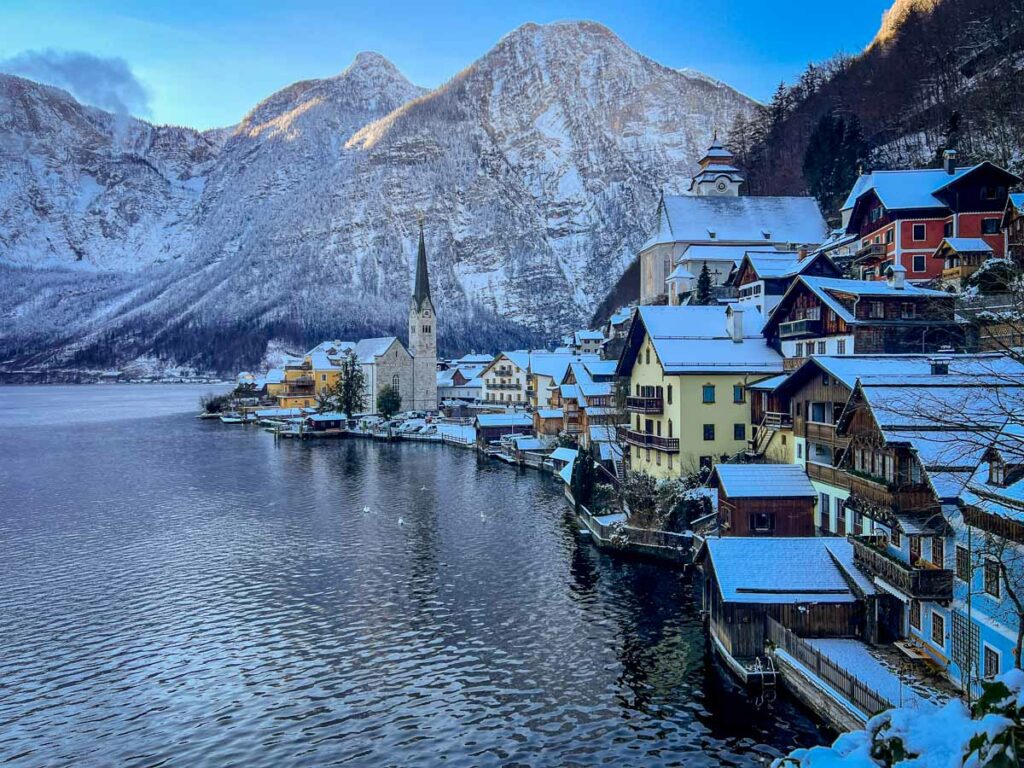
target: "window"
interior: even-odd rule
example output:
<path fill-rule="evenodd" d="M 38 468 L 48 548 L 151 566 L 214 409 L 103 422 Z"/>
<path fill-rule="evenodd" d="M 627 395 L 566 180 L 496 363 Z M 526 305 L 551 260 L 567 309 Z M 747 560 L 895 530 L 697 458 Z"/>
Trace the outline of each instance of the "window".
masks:
<path fill-rule="evenodd" d="M 796 453 L 797 459 L 803 459 L 803 443 L 797 443 L 796 448 Z"/>
<path fill-rule="evenodd" d="M 970 582 L 971 578 L 971 570 L 968 550 L 964 546 L 957 545 L 955 549 L 955 572 L 958 579 L 965 582 Z"/>
<path fill-rule="evenodd" d="M 795 346 L 795 357 L 804 357 L 804 347 L 803 342 L 797 342 Z"/>
<path fill-rule="evenodd" d="M 916 254 L 913 256 L 912 271 L 916 273 L 921 273 L 926 271 L 926 255 L 922 254 Z"/>
<path fill-rule="evenodd" d="M 995 218 L 986 218 L 982 220 L 981 227 L 981 233 L 984 235 L 989 235 L 998 234 L 999 230 L 999 219 Z"/>
<path fill-rule="evenodd" d="M 915 241 L 924 241 L 926 238 L 926 225 L 922 223 L 913 224 L 912 229 L 912 239 Z"/>
<path fill-rule="evenodd" d="M 940 647 L 944 647 L 945 643 L 945 621 L 942 615 L 933 611 L 931 615 L 931 639 L 934 644 Z"/>
<path fill-rule="evenodd" d="M 890 541 L 891 545 L 896 549 L 900 549 L 901 545 L 901 532 L 897 527 L 893 526 L 891 530 Z"/>
<path fill-rule="evenodd" d="M 986 559 L 984 566 L 984 591 L 989 594 L 995 597 L 1000 597 L 1000 582 L 999 565 L 997 561 L 993 559 Z"/>
<path fill-rule="evenodd" d="M 706 404 L 710 404 L 715 402 L 715 385 L 703 385 L 702 390 L 702 402 Z"/>
<path fill-rule="evenodd" d="M 650 350 L 648 349 L 646 350 L 645 351 L 645 364 L 650 364 Z"/>
<path fill-rule="evenodd" d="M 921 606 L 919 602 L 913 599 L 910 603 L 909 617 L 910 625 L 917 630 L 921 630 Z"/>
<path fill-rule="evenodd" d="M 715 424 L 704 424 L 703 427 L 703 439 L 706 441 L 713 441 L 715 438 Z"/>
<path fill-rule="evenodd" d="M 882 302 L 878 301 L 872 301 L 868 303 L 869 317 L 872 318 L 884 318 L 884 306 Z"/>
<path fill-rule="evenodd" d="M 673 437 L 673 424 L 671 419 L 668 419 L 667 426 L 668 431 L 667 432 L 668 437 L 671 438 Z"/>
<path fill-rule="evenodd" d="M 668 455 L 667 453 L 667 461 L 668 469 L 672 471 L 673 465 L 673 456 L 670 452 Z"/>
<path fill-rule="evenodd" d="M 701 470 L 710 469 L 712 466 L 712 456 L 699 456 L 699 463 Z"/>
<path fill-rule="evenodd" d="M 397 391 L 400 387 L 400 379 L 398 375 L 394 375 L 392 381 L 392 387 Z"/>
<path fill-rule="evenodd" d="M 819 493 L 819 512 L 821 523 L 821 527 L 824 528 L 828 525 L 830 506 L 830 496 L 825 493 Z"/>
<path fill-rule="evenodd" d="M 662 455 L 660 451 L 655 453 L 655 462 L 657 466 L 661 466 L 661 457 Z"/>
<path fill-rule="evenodd" d="M 838 355 L 846 355 L 846 339 L 838 339 L 836 345 L 836 351 Z"/>
<path fill-rule="evenodd" d="M 941 537 L 937 536 L 932 538 L 932 549 L 931 562 L 939 568 L 943 568 L 945 560 L 944 547 L 945 542 Z"/>
<path fill-rule="evenodd" d="M 321 374 L 321 381 L 326 382 L 327 378 L 327 374 Z"/>
<path fill-rule="evenodd" d="M 827 349 L 825 341 L 818 341 L 817 344 L 817 352 L 820 356 L 826 354 L 826 349 Z"/>
<path fill-rule="evenodd" d="M 822 423 L 828 423 L 827 420 L 826 414 L 829 404 L 822 402 L 813 402 L 810 406 L 809 418 L 811 422 Z"/>
<path fill-rule="evenodd" d="M 667 387 L 667 402 L 670 406 L 672 403 L 673 387 L 670 383 Z"/>
<path fill-rule="evenodd" d="M 751 531 L 764 532 L 770 532 L 774 530 L 774 514 L 762 512 L 760 513 L 752 513 L 749 517 L 749 523 Z"/>
<path fill-rule="evenodd" d="M 985 679 L 992 679 L 999 674 L 1000 664 L 1000 656 L 998 652 L 986 644 L 984 647 L 983 660 L 983 675 Z"/>
<path fill-rule="evenodd" d="M 1000 461 L 996 459 L 992 459 L 989 463 L 989 484 L 999 486 L 1003 486 L 1005 483 L 1005 465 Z"/>
<path fill-rule="evenodd" d="M 901 305 L 901 318 L 906 319 L 913 319 L 916 315 L 916 305 L 910 302 L 903 302 Z"/>
<path fill-rule="evenodd" d="M 824 388 L 830 386 L 830 378 L 828 373 L 823 373 L 822 376 L 821 383 Z"/>
<path fill-rule="evenodd" d="M 743 385 L 733 385 L 733 393 L 734 403 L 743 403 L 745 399 L 745 394 Z"/>
<path fill-rule="evenodd" d="M 944 223 L 943 234 L 944 237 L 951 237 L 953 234 L 953 221 L 949 221 Z"/>
<path fill-rule="evenodd" d="M 887 245 L 893 242 L 893 231 L 891 228 L 885 231 L 885 238 L 884 240 Z"/>
<path fill-rule="evenodd" d="M 746 440 L 745 424 L 741 423 L 734 423 L 734 440 Z"/>

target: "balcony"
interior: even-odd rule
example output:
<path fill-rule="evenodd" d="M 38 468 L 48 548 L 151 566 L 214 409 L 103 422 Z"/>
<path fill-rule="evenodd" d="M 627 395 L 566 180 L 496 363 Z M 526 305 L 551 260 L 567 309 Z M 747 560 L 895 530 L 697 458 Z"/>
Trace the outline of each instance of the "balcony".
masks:
<path fill-rule="evenodd" d="M 967 278 L 979 269 L 979 265 L 958 265 L 956 266 L 944 268 L 942 272 L 942 278 L 945 280 L 961 280 Z"/>
<path fill-rule="evenodd" d="M 858 262 L 863 261 L 872 261 L 878 259 L 885 258 L 887 253 L 887 248 L 886 244 L 870 244 L 859 249 L 854 256 L 854 260 Z"/>
<path fill-rule="evenodd" d="M 853 547 L 855 563 L 871 575 L 883 581 L 909 597 L 919 600 L 946 602 L 952 600 L 953 584 L 953 571 L 934 567 L 917 567 L 899 560 L 882 549 L 883 544 L 881 538 L 866 537 L 849 537 Z"/>
<path fill-rule="evenodd" d="M 922 483 L 915 484 L 900 481 L 892 482 L 854 470 L 848 470 L 844 472 L 854 504 L 859 500 L 867 501 L 872 505 L 889 508 L 896 508 L 907 514 L 920 513 L 936 506 L 935 498 L 928 486 Z"/>
<path fill-rule="evenodd" d="M 850 484 L 848 475 L 841 469 L 836 467 L 807 461 L 806 468 L 809 478 L 841 489 L 848 489 Z"/>
<path fill-rule="evenodd" d="M 285 382 L 296 387 L 312 387 L 314 384 L 314 379 L 310 376 L 300 376 Z"/>
<path fill-rule="evenodd" d="M 679 453 L 679 438 L 666 438 L 630 429 L 623 428 L 619 428 L 618 433 L 619 439 L 624 441 L 628 444 L 644 448 L 652 448 L 659 451 L 670 453 Z"/>
<path fill-rule="evenodd" d="M 806 439 L 821 443 L 827 444 L 839 449 L 845 449 L 849 443 L 849 438 L 845 437 L 837 437 L 835 430 L 836 425 L 809 421 L 805 423 L 805 435 Z"/>
<path fill-rule="evenodd" d="M 792 429 L 793 425 L 793 420 L 791 414 L 787 412 L 772 412 L 770 411 L 765 413 L 764 420 L 764 426 L 769 429 L 777 430 L 782 429 Z"/>
<path fill-rule="evenodd" d="M 661 414 L 663 411 L 663 399 L 660 397 L 649 397 L 631 396 L 626 398 L 626 410 L 633 413 L 648 414 Z"/>
<path fill-rule="evenodd" d="M 517 383 L 493 382 L 487 384 L 487 389 L 502 390 L 515 390 L 520 389 L 520 385 Z"/>
<path fill-rule="evenodd" d="M 821 322 L 816 319 L 806 318 L 803 319 L 780 323 L 779 328 L 779 334 L 780 338 L 784 339 L 808 336 L 816 336 L 821 335 Z"/>

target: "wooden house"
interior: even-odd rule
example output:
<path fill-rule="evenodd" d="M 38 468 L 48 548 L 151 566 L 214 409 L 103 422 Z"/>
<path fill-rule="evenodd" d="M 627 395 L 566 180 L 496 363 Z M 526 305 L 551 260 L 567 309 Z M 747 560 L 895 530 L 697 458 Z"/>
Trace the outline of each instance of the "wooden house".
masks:
<path fill-rule="evenodd" d="M 852 545 L 843 539 L 806 537 L 796 538 L 723 537 L 706 539 L 696 554 L 694 562 L 700 573 L 702 607 L 708 613 L 711 644 L 730 669 L 744 682 L 756 677 L 759 659 L 765 656 L 766 617 L 770 617 L 802 637 L 851 637 L 871 639 L 872 628 L 866 604 L 877 591 L 854 563 Z"/>
<path fill-rule="evenodd" d="M 723 535 L 797 537 L 815 535 L 814 512 L 817 493 L 801 466 L 793 464 L 723 464 L 716 464 L 707 484 L 718 491 L 719 524 Z"/>
<path fill-rule="evenodd" d="M 839 278 L 843 275 L 830 258 L 820 251 L 809 255 L 804 251 L 770 250 L 747 250 L 739 265 L 730 277 L 728 283 L 737 289 L 738 303 L 756 309 L 763 317 L 767 317 L 779 302 L 794 280 L 801 275 Z"/>
<path fill-rule="evenodd" d="M 518 412 L 516 413 L 482 413 L 477 415 L 474 420 L 474 425 L 478 447 L 485 448 L 501 440 L 506 435 L 531 434 L 533 429 L 533 417 L 527 413 Z"/>
<path fill-rule="evenodd" d="M 959 348 L 963 346 L 963 335 L 954 316 L 954 297 L 948 293 L 918 288 L 905 282 L 902 267 L 893 267 L 887 282 L 846 280 L 815 277 L 799 277 L 792 285 L 765 324 L 763 332 L 769 344 L 786 358 L 787 371 L 795 368 L 810 355 L 895 354 L 930 352 L 949 346 Z"/>
<path fill-rule="evenodd" d="M 1005 235 L 1007 246 L 1007 255 L 1019 265 L 1024 265 L 1024 192 L 1019 192 L 1008 195 L 1001 222 L 1001 227 Z"/>

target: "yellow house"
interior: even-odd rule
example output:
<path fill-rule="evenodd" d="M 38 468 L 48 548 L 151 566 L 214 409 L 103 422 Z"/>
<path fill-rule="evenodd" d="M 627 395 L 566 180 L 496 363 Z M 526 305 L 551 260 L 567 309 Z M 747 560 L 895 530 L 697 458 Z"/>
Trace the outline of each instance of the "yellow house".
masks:
<path fill-rule="evenodd" d="M 633 319 L 616 373 L 629 379 L 629 393 L 626 403 L 630 426 L 620 431 L 620 438 L 625 444 L 630 468 L 661 479 L 689 474 L 747 449 L 751 430 L 747 387 L 755 382 L 783 372 L 782 356 L 767 345 L 760 331 L 764 321 L 756 310 L 733 306 L 641 306 Z"/>

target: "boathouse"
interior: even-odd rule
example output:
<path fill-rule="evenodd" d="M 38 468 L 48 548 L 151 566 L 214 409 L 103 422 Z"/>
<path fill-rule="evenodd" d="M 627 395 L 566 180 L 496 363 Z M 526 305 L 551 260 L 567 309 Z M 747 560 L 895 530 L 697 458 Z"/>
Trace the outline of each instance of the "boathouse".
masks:
<path fill-rule="evenodd" d="M 853 547 L 847 540 L 836 538 L 803 538 L 724 537 L 706 539 L 693 560 L 702 580 L 701 590 L 702 608 L 708 613 L 711 644 L 733 672 L 745 682 L 760 668 L 759 662 L 765 655 L 767 616 L 803 637 L 864 637 L 866 625 L 864 595 L 875 595 L 875 589 L 854 564 Z"/>
<path fill-rule="evenodd" d="M 477 415 L 474 421 L 478 447 L 485 448 L 508 435 L 531 434 L 533 429 L 533 419 L 530 414 L 521 412 L 515 413 L 482 413 Z"/>

